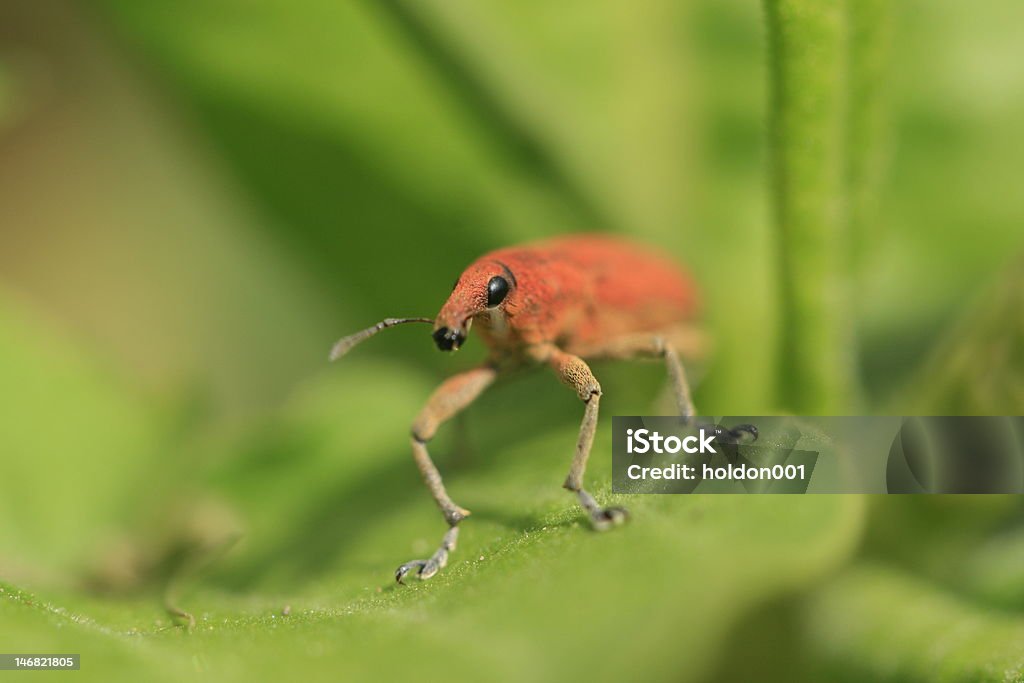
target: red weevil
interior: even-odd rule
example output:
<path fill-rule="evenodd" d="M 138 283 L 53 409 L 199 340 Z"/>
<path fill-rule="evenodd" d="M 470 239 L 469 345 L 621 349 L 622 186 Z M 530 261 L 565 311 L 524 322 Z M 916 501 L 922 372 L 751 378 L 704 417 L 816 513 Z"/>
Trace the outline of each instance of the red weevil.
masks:
<path fill-rule="evenodd" d="M 449 528 L 433 557 L 401 564 L 395 575 L 400 583 L 412 569 L 420 579 L 429 579 L 445 566 L 456 545 L 459 523 L 470 513 L 451 500 L 426 447 L 441 425 L 463 410 L 502 374 L 525 365 L 547 365 L 586 405 L 574 456 L 564 487 L 575 494 L 596 529 L 604 530 L 625 522 L 627 511 L 618 507 L 601 507 L 583 487 L 583 479 L 595 432 L 602 389 L 585 360 L 648 357 L 664 360 L 680 416 L 689 421 L 695 414 L 681 356 L 697 357 L 706 345 L 697 321 L 698 299 L 693 282 L 677 266 L 652 251 L 622 239 L 596 235 L 578 235 L 493 251 L 479 258 L 462 273 L 436 318 L 391 318 L 339 341 L 331 351 L 332 361 L 382 329 L 409 322 L 433 323 L 433 340 L 442 351 L 458 350 L 474 324 L 490 352 L 484 365 L 449 378 L 437 388 L 411 426 L 411 442 L 414 459 Z"/>

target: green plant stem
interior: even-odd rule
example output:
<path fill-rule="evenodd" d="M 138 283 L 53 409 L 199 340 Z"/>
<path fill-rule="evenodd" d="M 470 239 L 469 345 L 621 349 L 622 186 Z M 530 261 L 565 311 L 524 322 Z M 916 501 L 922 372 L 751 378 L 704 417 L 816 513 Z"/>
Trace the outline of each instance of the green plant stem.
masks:
<path fill-rule="evenodd" d="M 781 325 L 779 391 L 784 407 L 800 412 L 840 413 L 849 405 L 853 391 L 853 356 L 849 299 L 845 288 L 848 254 L 844 199 L 844 118 L 846 79 L 846 5 L 839 0 L 765 0 L 770 53 L 772 172 L 772 195 L 780 258 Z"/>

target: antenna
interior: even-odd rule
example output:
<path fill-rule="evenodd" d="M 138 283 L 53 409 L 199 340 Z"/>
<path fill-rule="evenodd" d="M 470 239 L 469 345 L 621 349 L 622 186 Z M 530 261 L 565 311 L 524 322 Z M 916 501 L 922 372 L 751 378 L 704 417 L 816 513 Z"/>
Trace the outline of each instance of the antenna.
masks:
<path fill-rule="evenodd" d="M 347 353 L 355 346 L 385 329 L 407 323 L 421 323 L 434 324 L 433 319 L 419 317 L 411 318 L 388 318 L 368 328 L 340 339 L 333 347 L 329 355 L 329 360 L 334 361 Z"/>

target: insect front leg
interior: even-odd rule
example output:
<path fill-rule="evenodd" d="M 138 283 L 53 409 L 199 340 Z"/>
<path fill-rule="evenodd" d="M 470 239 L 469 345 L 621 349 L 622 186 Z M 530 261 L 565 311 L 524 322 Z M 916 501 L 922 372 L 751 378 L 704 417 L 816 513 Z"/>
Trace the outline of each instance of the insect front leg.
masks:
<path fill-rule="evenodd" d="M 425 580 L 432 577 L 447 564 L 448 556 L 456 547 L 459 522 L 471 513 L 453 502 L 446 490 L 440 474 L 430 456 L 426 445 L 433 437 L 440 426 L 474 401 L 497 378 L 497 372 L 493 367 L 485 366 L 450 377 L 435 390 L 413 423 L 411 434 L 411 442 L 414 459 L 428 488 L 449 526 L 437 551 L 428 559 L 410 561 L 400 566 L 395 572 L 396 580 L 401 583 L 408 573 L 415 570 L 417 578 Z"/>
<path fill-rule="evenodd" d="M 588 514 L 595 529 L 604 530 L 624 523 L 628 516 L 627 510 L 620 507 L 601 508 L 589 492 L 583 488 L 583 480 L 597 425 L 601 388 L 599 383 L 589 367 L 580 357 L 566 353 L 552 346 L 547 346 L 533 350 L 532 355 L 547 362 L 557 374 L 560 380 L 574 390 L 586 406 L 578 438 L 575 455 L 563 487 L 577 494 L 580 504 Z"/>

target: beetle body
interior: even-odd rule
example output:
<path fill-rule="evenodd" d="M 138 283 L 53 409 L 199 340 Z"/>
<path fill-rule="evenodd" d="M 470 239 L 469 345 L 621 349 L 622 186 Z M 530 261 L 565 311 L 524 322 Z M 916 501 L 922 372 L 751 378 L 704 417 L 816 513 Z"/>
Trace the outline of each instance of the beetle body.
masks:
<path fill-rule="evenodd" d="M 496 358 L 521 355 L 524 349 L 548 342 L 569 353 L 590 356 L 589 351 L 609 340 L 631 334 L 665 330 L 673 326 L 695 321 L 699 309 L 694 283 L 680 268 L 660 255 L 626 240 L 611 237 L 585 235 L 559 238 L 527 245 L 496 250 L 479 258 L 463 272 L 435 321 L 435 336 L 464 339 L 471 325 L 476 326 L 482 339 Z M 507 279 L 510 290 L 497 306 L 488 306 L 483 295 L 491 278 Z"/>
<path fill-rule="evenodd" d="M 655 252 L 622 239 L 597 235 L 578 235 L 496 250 L 477 259 L 463 271 L 436 318 L 391 318 L 339 341 L 331 352 L 332 360 L 384 328 L 410 322 L 433 323 L 433 340 L 442 351 L 458 350 L 473 327 L 491 351 L 482 366 L 452 376 L 437 388 L 413 422 L 410 439 L 414 459 L 449 528 L 433 557 L 402 564 L 395 573 L 400 583 L 411 571 L 420 579 L 428 579 L 444 567 L 456 544 L 459 523 L 470 513 L 451 500 L 426 447 L 440 426 L 467 407 L 504 372 L 525 364 L 547 365 L 562 382 L 574 390 L 585 407 L 574 457 L 563 487 L 574 493 L 596 529 L 603 530 L 620 524 L 627 518 L 623 508 L 600 506 L 582 484 L 597 424 L 601 387 L 585 359 L 650 357 L 664 361 L 679 413 L 686 421 L 693 420 L 694 410 L 681 357 L 698 355 L 705 345 L 696 319 L 699 311 L 695 285 L 681 269 Z"/>

